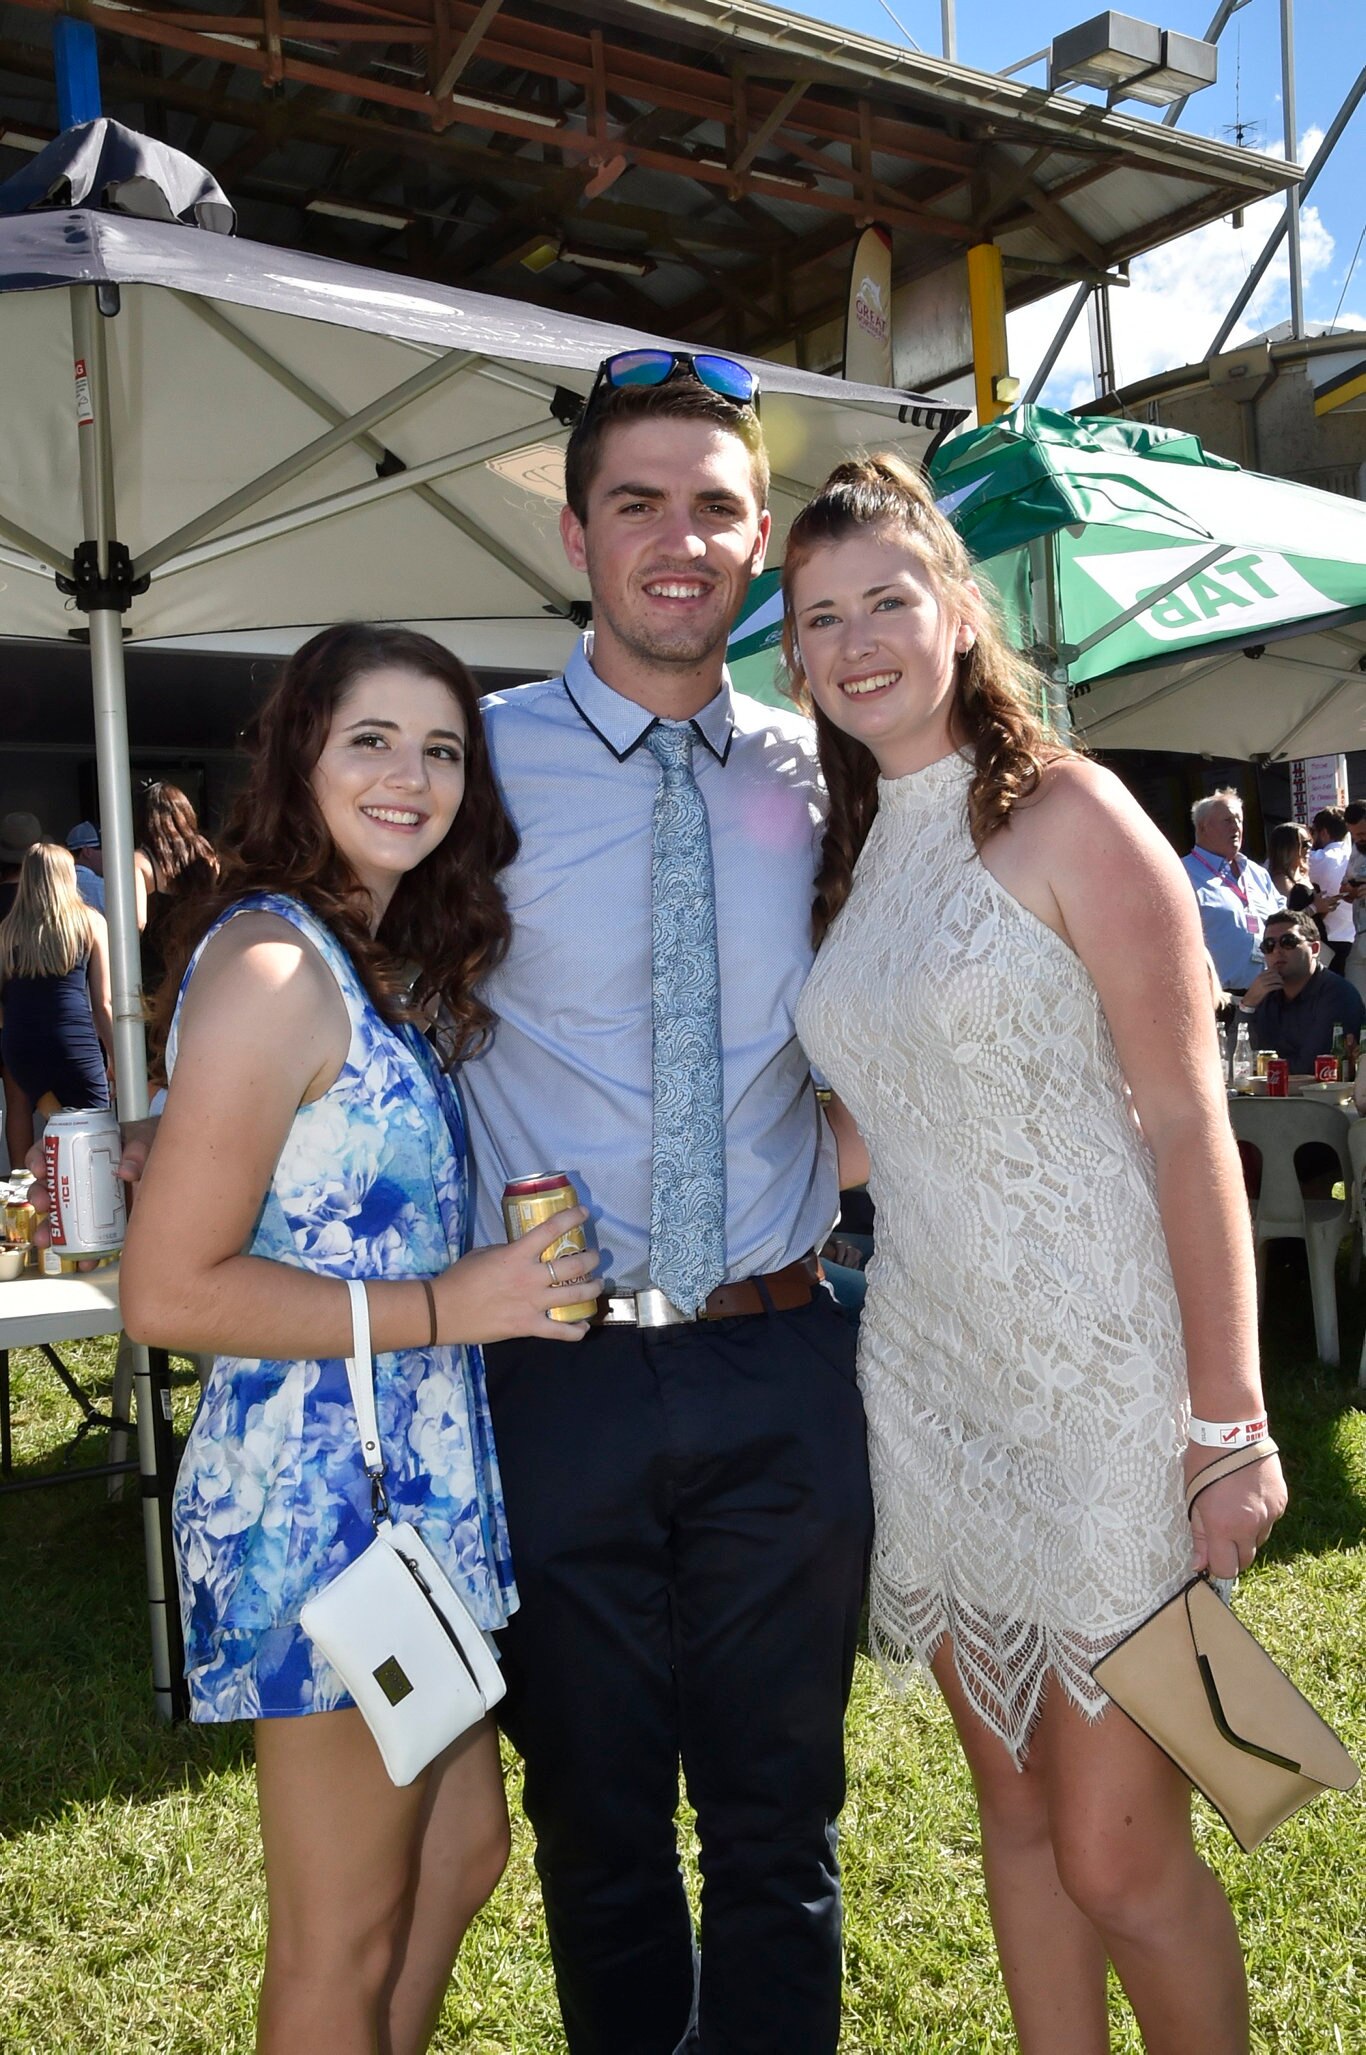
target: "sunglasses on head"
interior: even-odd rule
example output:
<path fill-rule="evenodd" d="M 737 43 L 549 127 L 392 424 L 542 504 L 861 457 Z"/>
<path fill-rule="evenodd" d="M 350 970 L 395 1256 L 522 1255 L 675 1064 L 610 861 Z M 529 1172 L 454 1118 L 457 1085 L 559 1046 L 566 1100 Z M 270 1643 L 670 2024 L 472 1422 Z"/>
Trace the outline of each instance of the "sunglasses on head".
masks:
<path fill-rule="evenodd" d="M 689 353 L 658 349 L 641 349 L 617 353 L 601 362 L 579 424 L 587 420 L 604 389 L 617 390 L 659 388 L 680 378 L 691 379 L 738 410 L 750 408 L 758 414 L 760 389 L 757 375 L 745 365 L 728 356 L 711 353 Z"/>
<path fill-rule="evenodd" d="M 1285 930 L 1274 936 L 1264 937 L 1260 945 L 1262 953 L 1269 955 L 1277 949 L 1290 949 L 1308 945 L 1308 938 L 1296 930 Z"/>

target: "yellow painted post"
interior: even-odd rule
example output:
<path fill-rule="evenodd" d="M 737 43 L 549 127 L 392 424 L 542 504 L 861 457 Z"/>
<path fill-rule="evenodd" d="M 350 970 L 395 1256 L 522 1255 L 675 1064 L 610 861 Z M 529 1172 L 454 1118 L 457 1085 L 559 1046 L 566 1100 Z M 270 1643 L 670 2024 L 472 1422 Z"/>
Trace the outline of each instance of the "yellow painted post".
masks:
<path fill-rule="evenodd" d="M 1009 379 L 1002 258 L 994 242 L 971 246 L 966 253 L 976 404 L 979 426 L 989 425 L 1007 411 L 1017 394 L 1015 383 Z"/>

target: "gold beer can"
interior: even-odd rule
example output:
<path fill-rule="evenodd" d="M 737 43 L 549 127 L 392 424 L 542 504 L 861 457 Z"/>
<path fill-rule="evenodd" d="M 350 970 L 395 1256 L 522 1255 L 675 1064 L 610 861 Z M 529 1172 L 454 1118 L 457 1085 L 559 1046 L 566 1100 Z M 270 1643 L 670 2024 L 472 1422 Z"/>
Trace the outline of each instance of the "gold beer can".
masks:
<path fill-rule="evenodd" d="M 555 1214 L 580 1204 L 574 1185 L 565 1174 L 540 1172 L 517 1177 L 506 1185 L 502 1199 L 502 1209 L 508 1241 L 515 1241 Z M 540 1261 L 548 1263 L 572 1253 L 585 1253 L 588 1245 L 581 1224 L 563 1233 L 542 1255 Z M 590 1318 L 597 1310 L 597 1298 L 550 1308 L 549 1318 L 561 1322 L 573 1322 Z"/>

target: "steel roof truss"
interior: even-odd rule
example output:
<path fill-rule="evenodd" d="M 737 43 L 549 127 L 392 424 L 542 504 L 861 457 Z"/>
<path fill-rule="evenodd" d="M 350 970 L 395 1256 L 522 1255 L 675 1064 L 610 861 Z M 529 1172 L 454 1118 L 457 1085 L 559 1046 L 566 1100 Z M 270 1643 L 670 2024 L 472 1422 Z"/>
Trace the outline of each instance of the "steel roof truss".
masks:
<path fill-rule="evenodd" d="M 177 295 L 185 308 L 208 325 L 272 379 L 335 427 L 347 419 L 343 410 L 309 384 L 221 311 L 217 304 L 192 295 Z M 416 485 L 416 496 L 432 510 L 561 611 L 567 612 L 571 600 L 539 571 L 488 534 L 487 529 L 474 523 L 430 484 Z M 357 445 L 377 464 L 390 455 L 384 443 L 364 430 L 357 437 Z M 530 382 L 509 377 L 496 381 L 526 390 Z M 535 398 L 545 396 L 540 389 L 532 387 Z"/>
<path fill-rule="evenodd" d="M 364 508 L 400 492 L 409 491 L 433 480 L 478 467 L 490 458 L 517 449 L 530 438 L 546 439 L 547 432 L 540 423 L 524 424 L 482 443 L 430 459 L 405 471 L 336 492 L 241 528 L 192 544 L 172 557 L 161 557 L 161 577 L 167 578 L 283 535 L 295 533 L 329 519 Z M 146 567 L 146 558 L 139 558 L 139 570 Z"/>
<path fill-rule="evenodd" d="M 453 351 L 428 362 L 416 373 L 243 487 L 188 522 L 138 557 L 139 572 L 155 572 L 238 514 L 248 510 L 338 450 L 356 441 L 359 435 L 479 362 L 478 353 Z"/>

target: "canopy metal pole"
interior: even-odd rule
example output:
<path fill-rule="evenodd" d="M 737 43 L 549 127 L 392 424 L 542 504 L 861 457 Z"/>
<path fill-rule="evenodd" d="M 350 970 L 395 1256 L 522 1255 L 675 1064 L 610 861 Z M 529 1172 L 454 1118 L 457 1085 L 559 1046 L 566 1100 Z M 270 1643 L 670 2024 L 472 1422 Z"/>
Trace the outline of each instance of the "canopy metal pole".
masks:
<path fill-rule="evenodd" d="M 288 392 L 335 427 L 347 418 L 344 410 L 318 392 L 225 315 L 214 303 L 181 293 L 181 304 Z M 572 603 L 570 596 L 487 532 L 428 484 L 414 488 L 417 499 L 505 568 L 566 615 Z M 364 432 L 357 437 L 356 447 L 378 464 L 389 464 L 391 454 L 378 437 Z M 533 397 L 549 398 L 552 389 L 548 388 Z"/>
<path fill-rule="evenodd" d="M 359 435 L 455 377 L 479 361 L 475 352 L 452 352 L 433 361 L 347 419 L 294 452 L 249 483 L 200 514 L 142 553 L 139 561 L 143 570 L 153 572 L 237 515 L 253 507 L 338 450 L 356 441 Z"/>
<path fill-rule="evenodd" d="M 1132 605 L 1076 644 L 1062 644 L 1058 654 L 1069 667 L 1083 654 L 1156 605 L 1230 553 L 1233 544 L 1219 544 L 1164 583 L 1144 593 Z"/>
<path fill-rule="evenodd" d="M 170 558 L 159 560 L 160 574 L 164 579 L 283 534 L 291 534 L 346 512 L 371 506 L 400 493 L 412 493 L 429 480 L 473 470 L 489 458 L 523 447 L 535 429 L 523 425 L 490 439 L 327 496 L 185 547 Z M 803 487 L 803 497 L 809 496 L 809 489 Z M 149 560 L 142 556 L 140 566 Z"/>
<path fill-rule="evenodd" d="M 93 576 L 77 570 L 78 600 L 89 620 L 92 688 L 113 1001 L 118 1110 L 122 1122 L 146 1117 L 148 1099 L 133 858 L 133 816 L 121 619 L 128 595 L 120 590 L 106 332 L 93 285 L 71 290 L 72 335 L 77 369 L 78 433 L 83 536 L 94 548 Z M 168 1720 L 184 1712 L 183 1651 L 169 1523 L 171 1485 L 164 1357 L 154 1369 L 146 1347 L 130 1344 L 142 1494 L 154 1696 L 159 1715 Z"/>

